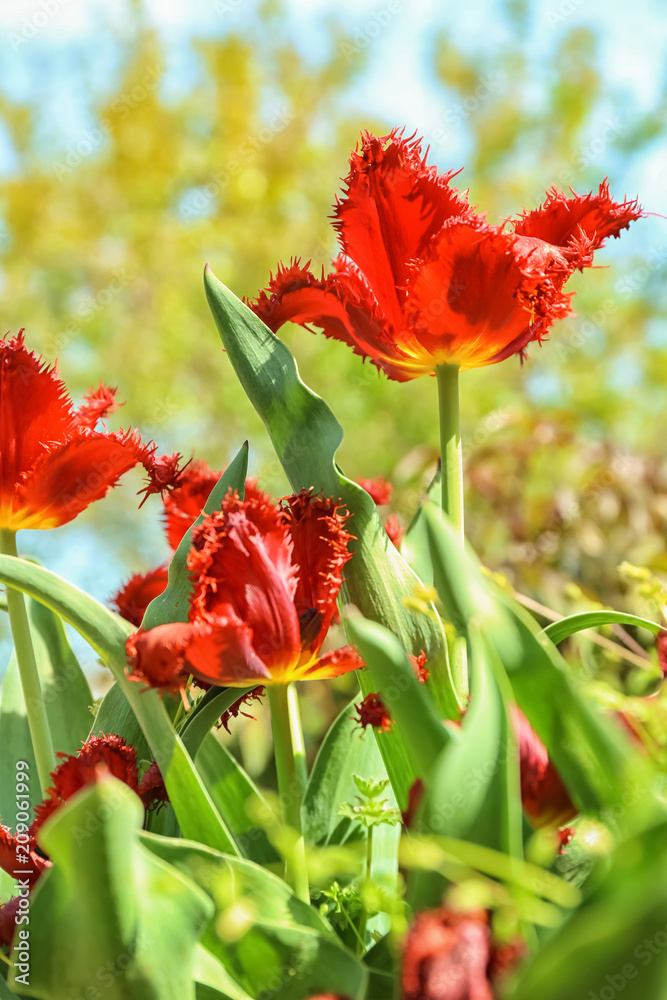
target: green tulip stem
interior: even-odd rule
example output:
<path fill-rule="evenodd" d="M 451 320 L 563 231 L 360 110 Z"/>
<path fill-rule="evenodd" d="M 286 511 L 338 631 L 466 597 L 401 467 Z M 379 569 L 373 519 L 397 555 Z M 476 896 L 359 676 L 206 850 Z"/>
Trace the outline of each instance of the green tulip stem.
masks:
<path fill-rule="evenodd" d="M 24 596 L 22 592 L 7 586 L 6 595 L 10 625 L 25 705 L 30 735 L 36 762 L 38 778 L 43 796 L 51 784 L 51 772 L 57 767 L 46 710 L 34 651 Z M 7 529 L 0 529 L 0 553 L 17 558 L 16 532 Z"/>
<path fill-rule="evenodd" d="M 439 403 L 439 417 L 441 452 L 441 504 L 443 512 L 458 534 L 462 545 L 464 541 L 464 513 L 462 456 L 459 399 L 459 365 L 443 364 L 436 368 Z M 452 653 L 452 675 L 457 694 L 464 704 L 468 691 L 467 664 L 467 652 L 465 638 L 458 636 L 454 639 Z"/>
<path fill-rule="evenodd" d="M 298 709 L 296 690 L 290 690 L 291 685 L 278 684 L 267 685 L 270 709 L 279 794 L 282 808 L 284 822 L 297 834 L 287 865 L 287 878 L 299 898 L 309 903 L 310 898 L 301 815 L 302 800 L 305 788 L 305 754 Z"/>

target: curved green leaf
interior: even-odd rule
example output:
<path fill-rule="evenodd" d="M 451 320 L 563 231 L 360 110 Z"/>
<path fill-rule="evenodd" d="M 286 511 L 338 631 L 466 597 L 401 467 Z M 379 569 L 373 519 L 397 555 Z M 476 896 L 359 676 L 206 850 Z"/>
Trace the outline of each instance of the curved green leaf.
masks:
<path fill-rule="evenodd" d="M 144 816 L 140 800 L 124 783 L 108 777 L 78 793 L 43 826 L 39 839 L 54 864 L 30 894 L 29 929 L 30 966 L 28 986 L 19 981 L 16 963 L 8 984 L 19 994 L 28 994 L 42 1000 L 69 1000 L 73 996 L 84 996 L 94 985 L 109 1000 L 194 1000 L 193 969 L 197 939 L 214 908 L 205 893 L 188 878 L 140 844 L 138 834 Z M 12 960 L 18 964 L 18 941 L 16 937 Z"/>
<path fill-rule="evenodd" d="M 656 635 L 665 630 L 663 626 L 650 620 L 633 615 L 611 610 L 596 610 L 572 615 L 550 624 L 541 631 L 556 645 L 578 632 L 601 625 L 609 625 L 618 624 L 629 625 L 646 629 Z"/>
<path fill-rule="evenodd" d="M 404 649 L 412 653 L 427 652 L 439 712 L 445 717 L 457 717 L 458 708 L 448 664 L 445 638 L 437 616 L 417 613 L 406 602 L 419 586 L 419 580 L 388 538 L 371 498 L 364 490 L 341 473 L 335 457 L 343 437 L 342 428 L 325 402 L 302 382 L 292 353 L 255 315 L 218 280 L 207 266 L 204 277 L 207 298 L 228 356 L 243 387 L 266 426 L 276 452 L 294 491 L 311 487 L 329 497 L 340 498 L 353 516 L 352 531 L 357 536 L 355 556 L 346 567 L 342 599 L 355 604 L 366 617 L 387 626 L 397 635 Z M 398 799 L 404 805 L 414 777 L 403 742 L 393 733 L 380 747 Z M 365 678 L 359 680 L 365 692 Z"/>
<path fill-rule="evenodd" d="M 253 689 L 232 688 L 224 689 L 211 687 L 190 711 L 180 731 L 184 745 L 192 757 L 196 757 L 197 752 L 203 740 L 224 713 L 237 701 Z"/>
<path fill-rule="evenodd" d="M 458 539 L 439 512 L 430 504 L 425 507 L 424 516 L 431 552 L 435 584 L 447 615 L 465 635 L 470 621 L 476 622 L 507 673 L 517 702 L 544 744 L 575 802 L 581 809 L 595 811 L 611 806 L 621 800 L 634 773 L 643 773 L 648 765 L 632 749 L 620 728 L 601 716 L 575 688 L 567 665 L 552 642 L 540 632 L 536 623 L 516 602 L 482 575 L 477 559 L 469 548 L 462 549 Z"/>
<path fill-rule="evenodd" d="M 122 693 L 126 698 L 140 725 L 164 779 L 170 799 L 183 834 L 220 849 L 237 853 L 235 843 L 213 803 L 180 739 L 173 729 L 170 719 L 157 691 L 128 680 L 125 671 L 125 640 L 133 628 L 91 597 L 50 571 L 29 562 L 9 556 L 0 556 L 0 580 L 25 592 L 48 607 L 80 632 L 110 668 Z"/>
<path fill-rule="evenodd" d="M 221 962 L 235 983 L 251 996 L 275 1000 L 299 1000 L 319 994 L 331 993 L 357 1000 L 364 998 L 367 981 L 367 970 L 357 958 L 344 948 L 328 923 L 314 908 L 298 899 L 286 883 L 259 866 L 248 861 L 224 856 L 193 842 L 163 838 L 144 833 L 142 838 L 147 847 L 170 864 L 180 869 L 208 893 L 216 904 L 216 916 L 202 935 L 202 945 Z"/>
<path fill-rule="evenodd" d="M 519 971 L 515 987 L 510 994 L 512 1000 L 562 1000 L 565 996 L 600 999 L 620 996 L 625 1000 L 643 1000 L 667 996 L 667 870 L 664 845 L 667 841 L 667 823 L 664 822 L 618 845 L 584 902 Z"/>
<path fill-rule="evenodd" d="M 250 803 L 261 808 L 264 814 L 269 811 L 268 805 L 251 779 L 230 752 L 209 732 L 205 736 L 196 755 L 197 770 L 205 784 L 213 802 L 225 820 L 241 854 L 251 860 L 261 864 L 268 864 L 281 861 L 279 856 L 268 840 L 265 831 L 247 817 L 256 813 L 248 807 Z"/>
<path fill-rule="evenodd" d="M 303 829 L 307 843 L 322 845 L 331 844 L 342 844 L 361 835 L 361 828 L 340 814 L 339 807 L 343 802 L 354 802 L 359 792 L 352 775 L 356 774 L 366 778 L 386 778 L 387 774 L 376 742 L 369 730 L 361 728 L 355 711 L 361 697 L 359 697 L 344 708 L 333 722 L 320 747 L 309 778 L 303 802 Z"/>
<path fill-rule="evenodd" d="M 27 606 L 29 623 L 54 751 L 69 754 L 75 753 L 88 736 L 93 720 L 91 709 L 93 699 L 86 677 L 70 647 L 60 618 L 42 604 L 28 599 Z M 31 765 L 31 774 L 37 774 L 17 663 L 13 654 L 3 681 L 0 705 L 0 759 L 7 761 L 25 760 Z M 15 780 L 13 767 L 0 768 L 0 815 L 7 823 L 15 810 Z M 32 808 L 42 799 L 38 782 L 32 782 L 30 799 Z"/>
<path fill-rule="evenodd" d="M 418 829 L 422 832 L 442 835 L 495 849 L 513 857 L 521 857 L 523 852 L 522 826 L 523 822 L 516 741 L 508 708 L 511 692 L 507 678 L 493 651 L 477 626 L 472 626 L 470 632 L 470 667 L 471 696 L 469 708 L 463 719 L 459 738 L 453 739 L 437 759 L 419 812 Z M 436 876 L 434 872 L 416 872 L 410 880 L 410 902 L 415 907 L 437 906 L 445 891 L 445 880 Z"/>
<path fill-rule="evenodd" d="M 355 614 L 347 619 L 348 633 L 358 647 L 364 660 L 375 691 L 379 691 L 383 701 L 405 742 L 415 774 L 423 779 L 429 777 L 436 759 L 452 738 L 449 730 L 444 727 L 431 699 L 419 682 L 411 663 L 397 638 L 384 626 Z"/>

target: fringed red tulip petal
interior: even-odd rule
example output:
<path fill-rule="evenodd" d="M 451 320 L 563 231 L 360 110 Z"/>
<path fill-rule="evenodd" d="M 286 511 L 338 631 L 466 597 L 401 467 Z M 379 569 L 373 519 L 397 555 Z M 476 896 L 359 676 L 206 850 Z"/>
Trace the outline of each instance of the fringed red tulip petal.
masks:
<path fill-rule="evenodd" d="M 137 432 L 108 433 L 93 430 L 97 421 L 110 413 L 115 406 L 115 391 L 101 385 L 87 395 L 81 408 L 77 412 L 55 369 L 50 369 L 25 348 L 22 333 L 10 340 L 0 340 L 0 527 L 15 531 L 22 528 L 47 529 L 67 523 L 84 510 L 90 503 L 103 497 L 116 483 L 120 476 L 138 463 L 142 463 L 149 475 L 147 492 L 161 492 L 171 487 L 180 472 L 174 458 L 156 456 L 156 444 L 143 444 Z"/>
<path fill-rule="evenodd" d="M 470 224 L 459 224 L 446 228 L 432 248 L 430 257 L 414 275 L 407 306 L 415 336 L 415 366 L 425 373 L 439 363 L 454 363 L 465 369 L 487 365 L 524 348 L 530 341 L 544 337 L 554 318 L 569 313 L 569 298 L 559 291 L 532 258 L 518 251 L 515 237 L 486 227 L 483 231 Z"/>
<path fill-rule="evenodd" d="M 51 862 L 36 851 L 36 843 L 33 829 L 31 828 L 28 834 L 28 841 L 19 844 L 15 836 L 7 827 L 0 825 L 0 868 L 14 878 L 18 877 L 25 878 L 32 887 L 44 870 L 50 866 Z M 19 871 L 23 873 L 20 877 L 15 874 Z"/>
<path fill-rule="evenodd" d="M 163 498 L 166 531 L 168 543 L 173 550 L 177 548 L 185 533 L 199 516 L 212 490 L 220 477 L 220 473 L 213 471 L 206 462 L 198 460 L 190 463 L 182 472 L 178 485 Z"/>
<path fill-rule="evenodd" d="M 164 592 L 168 582 L 168 567 L 165 565 L 142 574 L 134 574 L 117 593 L 112 600 L 112 604 L 120 616 L 138 628 L 141 624 L 147 608 L 154 598 Z"/>
<path fill-rule="evenodd" d="M 126 646 L 129 679 L 172 694 L 178 694 L 183 690 L 190 672 L 186 663 L 185 655 L 192 639 L 195 626 L 184 623 L 169 623 L 144 631 L 137 631 L 128 638 Z"/>
<path fill-rule="evenodd" d="M 357 716 L 357 720 L 361 728 L 364 729 L 369 725 L 384 732 L 389 732 L 393 721 L 380 695 L 376 693 L 369 693 L 355 709 Z"/>
<path fill-rule="evenodd" d="M 0 341 L 0 509 L 12 506 L 14 490 L 22 475 L 31 468 L 51 441 L 59 442 L 65 440 L 72 428 L 72 404 L 65 385 L 57 376 L 56 368 L 50 368 L 24 346 L 23 330 L 10 340 Z"/>
<path fill-rule="evenodd" d="M 116 399 L 117 388 L 113 388 L 100 383 L 96 390 L 90 390 L 84 397 L 84 401 L 75 412 L 74 419 L 79 427 L 94 430 L 98 422 L 107 418 L 117 409 L 119 405 Z"/>
<path fill-rule="evenodd" d="M 433 237 L 449 220 L 469 217 L 470 209 L 464 197 L 449 185 L 455 171 L 439 177 L 435 167 L 426 167 L 420 140 L 405 140 L 397 129 L 382 138 L 363 133 L 361 151 L 352 154 L 343 199 L 338 199 L 334 210 L 335 222 L 342 250 L 363 272 L 387 320 L 399 331 L 402 325 L 402 307 L 411 261 L 421 257 Z"/>
<path fill-rule="evenodd" d="M 97 769 L 101 766 L 108 769 L 112 775 L 122 781 L 136 793 L 138 786 L 136 750 L 115 733 L 90 738 L 75 755 L 58 754 L 64 760 L 52 773 L 53 786 L 46 791 L 47 798 L 35 808 L 35 820 L 32 826 L 32 832 L 36 833 L 46 820 L 66 801 L 82 788 L 97 781 Z"/>
<path fill-rule="evenodd" d="M 202 460 L 190 461 L 180 473 L 177 485 L 163 497 L 165 528 L 168 543 L 173 550 L 177 549 L 184 535 L 201 513 L 213 489 L 222 475 L 222 471 L 214 471 Z M 253 497 L 258 498 L 264 495 L 257 489 L 256 480 L 248 479 L 245 484 L 245 499 Z"/>
<path fill-rule="evenodd" d="M 14 522 L 14 527 L 51 528 L 66 524 L 87 508 L 89 504 L 102 498 L 115 486 L 121 476 L 137 464 L 133 450 L 105 435 L 93 433 L 71 439 L 59 448 L 40 456 L 18 487 L 17 494 L 21 509 L 21 523 Z"/>
<path fill-rule="evenodd" d="M 248 303 L 253 310 L 274 333 L 287 321 L 308 327 L 312 324 L 320 328 L 325 336 L 344 342 L 363 358 L 369 357 L 375 365 L 397 380 L 405 380 L 401 370 L 394 368 L 392 361 L 395 351 L 392 334 L 372 292 L 363 276 L 349 261 L 339 257 L 334 263 L 334 272 L 326 278 L 316 279 L 307 265 L 301 266 L 297 258 L 287 267 L 280 264 L 267 289 L 260 292 L 256 300 Z"/>
<path fill-rule="evenodd" d="M 301 679 L 305 680 L 333 678 L 364 667 L 365 663 L 358 652 L 353 646 L 347 645 L 324 654 L 311 666 L 304 670 L 302 674 L 296 676 L 295 679 Z"/>
<path fill-rule="evenodd" d="M 205 622 L 196 624 L 193 628 L 191 639 L 185 654 L 185 661 L 190 672 L 200 679 L 218 686 L 233 687 L 244 687 L 271 680 L 271 673 L 255 649 L 253 643 L 253 630 L 234 615 L 231 607 L 228 614 L 217 615 Z"/>
<path fill-rule="evenodd" d="M 343 567 L 353 555 L 348 550 L 348 545 L 353 536 L 344 528 L 349 516 L 343 513 L 337 504 L 322 497 L 313 495 L 312 491 L 302 490 L 299 494 L 283 498 L 282 505 L 283 519 L 288 528 L 292 543 L 292 561 L 298 568 L 298 579 L 294 600 L 300 625 L 302 650 L 319 651 L 329 629 L 342 582 Z"/>
<path fill-rule="evenodd" d="M 554 246 L 563 248 L 572 258 L 574 267 L 589 266 L 591 262 L 578 263 L 578 247 L 583 236 L 593 251 L 601 248 L 610 236 L 616 237 L 633 222 L 645 215 L 637 200 L 616 202 L 611 197 L 608 183 L 606 179 L 600 185 L 598 193 L 581 196 L 574 194 L 570 197 L 554 187 L 549 190 L 544 204 L 532 211 L 522 214 L 519 220 L 513 223 L 515 232 L 519 235 L 536 238 Z"/>
<path fill-rule="evenodd" d="M 514 234 L 488 224 L 450 184 L 452 172 L 439 177 L 435 168 L 426 166 L 419 141 L 407 140 L 397 131 L 380 138 L 364 133 L 361 151 L 353 154 L 344 196 L 335 203 L 334 223 L 345 256 L 336 259 L 332 273 L 318 278 L 296 260 L 279 269 L 266 292 L 261 292 L 251 307 L 275 331 L 286 321 L 322 328 L 325 335 L 343 341 L 398 382 L 430 373 L 444 362 L 470 368 L 496 363 L 513 354 L 523 355 L 528 342 L 544 340 L 553 322 L 569 314 L 571 296 L 563 293 L 563 285 L 575 270 L 592 265 L 594 251 L 644 213 L 635 201 L 613 202 L 605 181 L 596 195 L 566 197 L 553 189 L 545 205 L 516 221 Z"/>
<path fill-rule="evenodd" d="M 244 706 L 250 706 L 251 701 L 259 701 L 266 694 L 266 689 L 262 686 L 258 686 L 242 696 L 227 709 L 222 715 L 218 724 L 218 728 L 223 727 L 230 734 L 229 724 L 233 718 L 237 718 L 239 714 L 254 720 L 255 717 L 242 710 Z"/>
<path fill-rule="evenodd" d="M 252 629 L 254 648 L 268 668 L 283 668 L 298 658 L 301 648 L 299 622 L 294 603 L 298 570 L 292 561 L 292 543 L 282 513 L 264 497 L 242 501 L 234 494 L 225 499 L 221 511 L 210 516 L 194 531 L 188 565 L 194 580 L 190 619 L 208 620 L 219 612 L 230 618 L 230 609 L 235 618 Z"/>

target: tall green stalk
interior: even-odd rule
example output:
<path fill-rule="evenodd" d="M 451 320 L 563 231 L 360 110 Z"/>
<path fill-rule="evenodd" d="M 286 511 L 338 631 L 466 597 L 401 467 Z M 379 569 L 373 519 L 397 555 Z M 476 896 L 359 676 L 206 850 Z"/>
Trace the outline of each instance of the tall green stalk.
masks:
<path fill-rule="evenodd" d="M 442 510 L 459 535 L 462 546 L 464 542 L 464 513 L 462 457 L 459 398 L 459 365 L 443 364 L 436 368 L 439 404 L 439 419 L 441 450 L 441 462 Z M 466 638 L 457 636 L 454 641 L 452 653 L 452 674 L 455 687 L 460 699 L 464 704 L 468 691 Z"/>
<path fill-rule="evenodd" d="M 298 834 L 287 868 L 287 877 L 298 897 L 306 902 L 310 902 L 310 898 L 301 815 L 301 809 L 305 785 L 305 755 L 298 711 L 298 704 L 295 690 L 290 690 L 291 685 L 273 684 L 268 686 L 268 691 L 279 792 L 282 804 L 284 821 Z"/>
<path fill-rule="evenodd" d="M 56 766 L 55 756 L 35 657 L 25 601 L 23 593 L 7 586 L 7 604 L 10 623 L 30 734 L 37 768 L 37 775 L 43 795 L 51 784 L 50 775 Z M 0 529 L 0 553 L 17 558 L 16 533 L 7 529 Z"/>

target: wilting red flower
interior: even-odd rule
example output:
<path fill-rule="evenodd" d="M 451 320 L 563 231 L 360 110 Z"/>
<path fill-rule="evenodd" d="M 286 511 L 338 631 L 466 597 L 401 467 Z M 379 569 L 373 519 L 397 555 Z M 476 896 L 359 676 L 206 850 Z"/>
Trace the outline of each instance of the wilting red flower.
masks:
<path fill-rule="evenodd" d="M 405 533 L 405 529 L 401 524 L 397 515 L 391 514 L 386 519 L 384 523 L 385 530 L 391 541 L 397 549 L 400 549 Z"/>
<path fill-rule="evenodd" d="M 0 945 L 5 945 L 11 947 L 13 937 L 19 912 L 20 896 L 14 896 L 7 903 L 0 905 Z"/>
<path fill-rule="evenodd" d="M 566 848 L 574 838 L 576 834 L 575 828 L 570 826 L 562 827 L 558 832 L 558 854 L 562 855 L 566 853 Z"/>
<path fill-rule="evenodd" d="M 357 713 L 359 726 L 364 729 L 369 725 L 384 732 L 389 732 L 393 721 L 379 694 L 375 693 L 369 693 L 355 709 Z"/>
<path fill-rule="evenodd" d="M 483 910 L 457 912 L 444 907 L 439 909 L 419 913 L 410 928 L 405 942 L 403 960 L 403 1000 L 492 1000 L 496 995 L 494 985 L 512 969 L 525 952 L 523 942 L 500 945 L 494 941 L 489 928 L 487 912 Z"/>
<path fill-rule="evenodd" d="M 667 676 L 667 631 L 661 631 L 656 637 L 655 642 L 659 667 L 664 677 Z"/>
<path fill-rule="evenodd" d="M 0 825 L 0 867 L 14 877 L 19 870 L 31 889 L 51 863 L 38 849 L 36 835 L 43 824 L 70 798 L 82 788 L 95 782 L 102 768 L 126 784 L 141 797 L 146 809 L 167 800 L 167 793 L 157 765 L 152 762 L 139 784 L 135 749 L 115 733 L 92 738 L 84 743 L 76 755 L 58 754 L 64 761 L 50 774 L 54 785 L 47 790 L 47 798 L 35 808 L 35 818 L 26 834 L 14 836 L 7 827 Z M 0 943 L 11 944 L 18 907 L 18 896 L 0 907 Z"/>
<path fill-rule="evenodd" d="M 122 475 L 137 464 L 143 464 L 149 478 L 146 494 L 169 490 L 178 479 L 178 456 L 156 456 L 156 445 L 142 443 L 138 433 L 131 431 L 115 433 L 95 430 L 96 423 L 115 409 L 115 390 L 101 385 L 86 396 L 81 407 L 74 409 L 64 383 L 58 379 L 56 369 L 50 369 L 33 353 L 25 349 L 22 330 L 15 338 L 0 341 L 0 511 L 0 528 L 15 531 L 22 528 L 45 529 L 56 527 L 71 521 L 91 503 L 105 496 Z"/>
<path fill-rule="evenodd" d="M 168 582 L 168 566 L 164 565 L 142 574 L 134 574 L 114 597 L 112 603 L 119 615 L 136 627 L 140 626 L 147 608 L 154 598 L 164 592 Z"/>
<path fill-rule="evenodd" d="M 297 259 L 282 266 L 250 307 L 275 332 L 287 321 L 320 327 L 327 336 L 343 341 L 395 380 L 404 381 L 432 372 L 439 364 L 450 363 L 466 369 L 492 364 L 524 350 L 531 341 L 542 341 L 554 321 L 571 313 L 570 296 L 562 288 L 573 272 L 592 265 L 593 252 L 643 214 L 636 201 L 612 202 L 606 180 L 595 194 L 568 197 L 552 187 L 543 206 L 512 221 L 512 230 L 488 224 L 467 202 L 467 197 L 451 186 L 455 171 L 440 175 L 424 161 L 420 140 L 408 140 L 396 129 L 383 138 L 363 133 L 361 151 L 352 154 L 345 194 L 335 205 L 334 221 L 342 251 L 329 275 L 318 278 Z"/>
<path fill-rule="evenodd" d="M 426 665 L 427 661 L 426 653 L 422 650 L 418 655 L 409 655 L 410 660 L 420 683 L 426 683 L 429 678 L 429 671 Z"/>
<path fill-rule="evenodd" d="M 152 761 L 139 782 L 137 793 L 142 800 L 144 806 L 147 811 L 155 806 L 158 808 L 169 801 L 169 797 L 159 768 L 156 761 Z"/>
<path fill-rule="evenodd" d="M 323 995 L 319 995 L 314 997 L 309 998 L 309 1000 L 346 1000 L 346 998 L 338 995 L 328 994 Z"/>
<path fill-rule="evenodd" d="M 462 913 L 442 909 L 420 913 L 416 916 L 406 939 L 403 962 L 403 1000 L 493 1000 L 493 993 L 487 974 L 491 953 L 490 934 L 486 912 L 482 910 Z"/>
<path fill-rule="evenodd" d="M 346 547 L 351 537 L 345 528 L 345 519 L 336 504 L 305 492 L 284 499 L 282 509 L 273 505 L 268 497 L 259 492 L 242 501 L 232 492 L 225 498 L 220 511 L 210 515 L 194 532 L 188 562 L 193 581 L 189 622 L 164 625 L 132 635 L 126 644 L 132 679 L 142 680 L 153 686 L 174 690 L 182 686 L 189 673 L 216 686 L 244 686 L 334 677 L 364 665 L 352 646 L 319 655 L 332 618 L 345 564 L 351 556 Z"/>
<path fill-rule="evenodd" d="M 417 778 L 410 787 L 408 794 L 408 801 L 406 809 L 401 815 L 403 824 L 408 830 L 412 827 L 422 800 L 424 791 L 424 784 L 422 778 Z"/>
<path fill-rule="evenodd" d="M 577 814 L 561 778 L 549 758 L 546 748 L 532 728 L 524 714 L 515 706 L 512 711 L 512 718 L 519 746 L 521 794 L 523 807 L 535 826 L 561 825 Z"/>
<path fill-rule="evenodd" d="M 229 728 L 229 724 L 232 718 L 237 718 L 239 714 L 247 718 L 254 719 L 250 714 L 242 710 L 244 705 L 249 706 L 252 701 L 259 701 L 266 693 L 264 686 L 258 686 L 245 694 L 230 706 L 221 716 L 218 727 L 223 726 L 228 733 L 230 732 Z"/>
<path fill-rule="evenodd" d="M 46 791 L 46 799 L 35 808 L 35 820 L 33 826 L 33 833 L 37 832 L 47 819 L 66 801 L 82 788 L 96 781 L 97 768 L 101 765 L 107 768 L 113 776 L 122 781 L 136 792 L 138 785 L 136 750 L 115 733 L 98 737 L 91 737 L 75 755 L 57 754 L 64 760 L 52 773 L 53 786 Z"/>
<path fill-rule="evenodd" d="M 374 479 L 361 478 L 356 481 L 371 497 L 377 506 L 381 506 L 389 504 L 392 496 L 393 488 L 392 484 L 381 477 Z"/>

